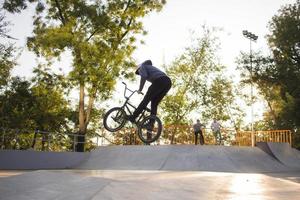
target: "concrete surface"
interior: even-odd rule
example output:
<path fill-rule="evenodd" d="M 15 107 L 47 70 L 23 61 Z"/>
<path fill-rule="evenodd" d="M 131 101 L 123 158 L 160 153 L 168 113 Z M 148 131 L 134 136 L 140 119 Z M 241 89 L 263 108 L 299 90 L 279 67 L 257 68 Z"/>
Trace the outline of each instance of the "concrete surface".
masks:
<path fill-rule="evenodd" d="M 300 186 L 299 182 L 300 176 L 300 172 L 255 174 L 251 173 L 224 173 L 220 172 L 176 171 L 123 171 L 115 170 L 111 171 L 91 170 L 75 170 L 47 171 L 41 171 L 25 172 L 22 174 L 0 178 L 0 200 L 30 200 L 39 199 L 48 200 L 52 199 L 61 200 L 119 200 L 123 199 L 138 200 L 144 199 L 149 200 L 156 199 L 172 200 L 176 199 L 225 200 L 266 200 L 285 199 L 296 200 L 300 198 Z"/>
<path fill-rule="evenodd" d="M 185 145 L 164 145 L 160 146 L 113 146 L 101 147 L 91 152 L 88 159 L 75 168 L 80 169 L 103 170 L 158 170 L 193 171 L 206 171 L 229 172 L 241 172 L 250 173 L 267 172 L 290 171 L 291 169 L 279 162 L 274 158 L 270 156 L 259 148 L 245 147 L 237 147 L 215 146 L 209 145 L 205 146 Z"/>
<path fill-rule="evenodd" d="M 31 169 L 78 169 L 101 170 L 158 170 L 193 171 L 241 172 L 250 173 L 273 172 L 278 172 L 294 170 L 300 170 L 300 160 L 298 159 L 299 153 L 284 144 L 273 147 L 274 154 L 267 151 L 261 147 L 233 147 L 206 145 L 204 146 L 186 145 L 138 146 L 111 146 L 101 147 L 91 152 L 82 153 L 74 152 L 48 152 L 26 151 L 14 151 L 4 150 L 0 151 L 0 169 L 14 169 L 18 170 Z M 270 150 L 269 145 L 264 144 Z"/>
<path fill-rule="evenodd" d="M 79 165 L 80 163 L 85 161 L 88 157 L 90 153 L 68 152 L 45 152 L 29 150 L 0 150 L 0 169 L 55 169 L 59 169 L 72 168 Z"/>
<path fill-rule="evenodd" d="M 286 166 L 287 166 L 291 168 L 300 169 L 300 151 L 296 150 L 298 149 L 291 148 L 289 144 L 287 143 L 280 143 L 269 142 L 265 143 L 259 143 L 258 146 L 262 148 L 265 152 L 267 152 L 272 156 L 278 160 L 280 162 Z"/>
<path fill-rule="evenodd" d="M 0 151 L 0 166 L 13 166 L 26 169 L 47 168 L 53 167 L 62 168 L 74 168 L 67 170 L 0 170 L 0 200 L 85 200 L 111 200 L 130 199 L 137 200 L 146 199 L 153 200 L 162 199 L 166 200 L 189 199 L 218 200 L 222 199 L 239 200 L 262 200 L 285 199 L 296 200 L 300 199 L 300 168 L 298 164 L 298 152 L 285 145 L 272 145 L 267 145 L 269 152 L 260 147 L 235 147 L 213 146 L 177 145 L 167 146 L 117 146 L 101 147 L 90 153 L 63 153 L 22 151 Z"/>

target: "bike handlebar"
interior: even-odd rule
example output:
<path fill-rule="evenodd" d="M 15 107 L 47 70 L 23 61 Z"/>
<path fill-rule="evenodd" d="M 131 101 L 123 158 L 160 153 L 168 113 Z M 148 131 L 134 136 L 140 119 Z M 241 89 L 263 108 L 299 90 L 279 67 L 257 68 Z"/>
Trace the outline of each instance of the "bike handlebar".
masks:
<path fill-rule="evenodd" d="M 124 82 L 121 83 L 125 85 L 124 96 L 126 99 L 129 99 L 132 95 L 138 91 L 139 90 L 132 90 L 128 88 L 126 83 Z M 127 98 L 126 94 L 126 90 L 129 90 L 131 93 Z M 142 92 L 140 94 L 144 95 Z"/>

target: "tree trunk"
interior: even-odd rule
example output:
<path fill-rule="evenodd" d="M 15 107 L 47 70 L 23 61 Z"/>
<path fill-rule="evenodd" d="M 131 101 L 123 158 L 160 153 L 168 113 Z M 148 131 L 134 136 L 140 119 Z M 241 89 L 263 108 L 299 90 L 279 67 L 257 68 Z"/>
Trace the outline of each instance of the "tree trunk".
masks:
<path fill-rule="evenodd" d="M 79 135 L 77 139 L 76 150 L 78 152 L 84 152 L 84 146 L 86 130 L 85 116 L 84 101 L 84 84 L 83 80 L 80 84 L 80 88 L 79 109 L 79 131 L 78 133 Z"/>
<path fill-rule="evenodd" d="M 171 144 L 174 144 L 175 136 L 177 132 L 177 124 L 175 124 L 175 129 L 173 131 L 171 139 Z"/>
<path fill-rule="evenodd" d="M 93 93 L 89 95 L 89 99 L 88 106 L 86 111 L 85 122 L 85 126 L 87 129 L 88 123 L 89 123 L 92 110 L 94 102 L 94 101 L 96 97 L 97 90 L 95 88 Z"/>
<path fill-rule="evenodd" d="M 91 110 L 92 112 L 93 105 L 96 95 L 97 90 L 95 89 L 93 93 L 89 97 L 88 105 L 86 111 L 85 110 L 84 95 L 85 97 L 84 84 L 83 82 L 81 85 L 80 83 L 80 91 L 79 110 L 79 134 L 80 136 L 78 138 L 76 151 L 83 152 L 84 150 L 85 137 L 87 130 L 88 124 L 90 120 Z"/>
<path fill-rule="evenodd" d="M 276 126 L 278 126 L 278 123 L 276 115 L 274 110 L 273 110 L 271 102 L 268 100 L 267 99 L 267 103 L 270 109 L 271 114 L 273 118 L 275 125 Z"/>

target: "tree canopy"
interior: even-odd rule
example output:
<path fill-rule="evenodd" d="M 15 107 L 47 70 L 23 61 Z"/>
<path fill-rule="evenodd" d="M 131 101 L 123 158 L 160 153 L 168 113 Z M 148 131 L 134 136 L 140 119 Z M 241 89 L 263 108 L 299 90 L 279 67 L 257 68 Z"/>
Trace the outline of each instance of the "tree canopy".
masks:
<path fill-rule="evenodd" d="M 271 55 L 265 57 L 260 51 L 253 54 L 253 75 L 252 80 L 267 103 L 268 109 L 265 114 L 264 125 L 260 128 L 267 129 L 287 129 L 294 130 L 296 140 L 299 136 L 300 118 L 300 25 L 300 1 L 298 0 L 293 4 L 288 4 L 282 7 L 269 23 L 269 28 L 270 32 L 267 36 L 268 43 L 271 51 Z M 242 76 L 244 83 L 249 84 L 251 81 L 250 72 L 249 55 L 243 54 L 240 59 L 240 63 L 243 67 Z"/>
<path fill-rule="evenodd" d="M 85 135 L 88 126 L 95 99 L 106 99 L 111 93 L 117 78 L 122 74 L 126 76 L 130 75 L 127 70 L 134 65 L 130 56 L 136 47 L 136 35 L 145 33 L 141 19 L 146 15 L 153 11 L 159 11 L 162 7 L 165 1 L 153 0 L 113 0 L 103 1 L 95 0 L 91 1 L 75 0 L 67 0 L 63 1 L 53 0 L 48 1 L 28 0 L 19 0 L 17 1 L 4 1 L 4 8 L 11 12 L 19 12 L 27 7 L 29 3 L 35 3 L 35 11 L 33 36 L 28 37 L 27 44 L 30 50 L 34 51 L 38 56 L 42 56 L 50 60 L 54 58 L 59 58 L 64 51 L 71 51 L 73 58 L 72 69 L 69 75 L 70 81 L 74 86 L 79 87 L 79 133 Z M 89 98 L 88 103 L 85 103 L 87 95 Z"/>
<path fill-rule="evenodd" d="M 8 28 L 10 24 L 5 19 L 4 12 L 0 9 L 0 38 L 6 38 L 5 43 L 0 43 L 0 122 L 2 127 L 15 128 L 37 128 L 43 130 L 59 131 L 66 130 L 84 135 L 93 133 L 101 129 L 99 122 L 103 110 L 95 107 L 96 103 L 109 99 L 119 78 L 133 78 L 135 62 L 131 56 L 139 44 L 144 42 L 139 37 L 147 33 L 143 26 L 143 18 L 154 11 L 159 12 L 166 2 L 162 0 L 55 0 L 4 0 L 3 7 L 6 11 L 17 14 L 28 8 L 34 12 L 33 23 L 33 32 L 27 39 L 27 48 L 47 62 L 37 65 L 33 72 L 33 78 L 29 80 L 11 76 L 11 70 L 16 65 L 15 56 L 16 48 L 11 42 L 13 38 L 9 34 Z M 182 54 L 177 57 L 166 68 L 167 74 L 172 78 L 173 87 L 161 105 L 163 111 L 162 116 L 166 125 L 174 124 L 181 125 L 190 124 L 190 120 L 200 118 L 202 122 L 208 122 L 215 117 L 223 122 L 228 121 L 233 122 L 234 128 L 239 129 L 241 125 L 241 120 L 244 115 L 241 107 L 236 100 L 240 97 L 234 83 L 226 76 L 225 67 L 220 63 L 218 55 L 219 44 L 214 30 L 204 26 L 201 37 L 192 37 L 192 43 L 187 46 Z M 284 6 L 273 16 L 269 23 L 269 33 L 266 37 L 272 54 L 265 56 L 260 52 L 256 52 L 252 55 L 253 67 L 250 67 L 249 54 L 242 53 L 239 59 L 241 74 L 241 89 L 246 84 L 253 83 L 259 94 L 265 101 L 268 109 L 264 114 L 264 119 L 256 123 L 255 129 L 290 129 L 299 135 L 300 118 L 300 0 Z M 53 72 L 51 68 L 54 61 L 64 59 L 65 52 L 72 55 L 71 68 L 67 75 L 59 75 Z M 77 108 L 72 107 L 66 93 L 73 88 L 78 94 L 78 100 Z M 83 147 L 78 146 L 78 150 L 82 151 Z"/>
<path fill-rule="evenodd" d="M 11 69 L 16 65 L 14 53 L 15 53 L 15 48 L 13 44 L 8 42 L 4 43 L 0 43 L 0 89 L 4 86 L 8 84 L 8 80 L 10 76 Z M 5 16 L 1 7 L 0 10 L 0 38 L 5 39 L 12 39 L 12 38 L 8 33 L 8 28 L 9 24 L 10 23 L 5 20 Z"/>

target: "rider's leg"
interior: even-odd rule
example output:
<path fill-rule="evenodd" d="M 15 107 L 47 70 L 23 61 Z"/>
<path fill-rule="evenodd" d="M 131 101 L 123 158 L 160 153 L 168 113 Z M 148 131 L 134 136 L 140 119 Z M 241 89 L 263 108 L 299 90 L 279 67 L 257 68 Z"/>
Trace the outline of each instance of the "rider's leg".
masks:
<path fill-rule="evenodd" d="M 215 144 L 218 145 L 218 135 L 216 131 L 213 131 L 213 133 L 215 140 Z"/>
<path fill-rule="evenodd" d="M 218 137 L 218 145 L 221 145 L 221 139 L 222 141 L 220 130 L 217 131 Z"/>
<path fill-rule="evenodd" d="M 148 90 L 143 99 L 140 103 L 136 110 L 134 111 L 132 116 L 130 117 L 130 121 L 134 121 L 136 117 L 138 117 L 141 112 L 146 108 L 148 104 L 155 95 L 161 91 L 156 89 L 158 88 L 153 87 L 156 85 L 152 84 L 148 89 Z"/>
<path fill-rule="evenodd" d="M 194 142 L 195 140 L 195 145 L 197 145 L 198 136 L 198 132 L 195 132 L 194 135 L 195 135 Z"/>
<path fill-rule="evenodd" d="M 199 136 L 199 140 L 201 145 L 204 145 L 204 140 L 203 133 L 204 132 L 200 131 Z"/>
<path fill-rule="evenodd" d="M 151 101 L 151 115 L 156 115 L 157 113 L 157 108 L 160 102 L 168 92 L 170 90 L 171 86 L 171 82 L 169 78 L 167 76 L 165 80 L 164 78 L 159 85 L 160 88 L 161 86 L 161 92 L 159 93 L 155 96 L 153 98 Z"/>
<path fill-rule="evenodd" d="M 157 113 L 157 109 L 160 102 L 162 100 L 169 90 L 171 86 L 172 85 L 164 84 L 162 85 L 165 86 L 160 93 L 153 97 L 153 99 L 151 101 L 151 115 L 155 115 L 156 117 Z M 154 119 L 150 119 L 149 124 L 149 130 L 152 130 L 154 126 L 155 121 Z"/>
<path fill-rule="evenodd" d="M 160 96 L 161 93 L 163 93 L 166 87 L 165 86 L 165 77 L 162 77 L 157 80 L 153 82 L 153 83 L 149 88 L 147 92 L 142 101 L 137 108 L 133 113 L 132 117 L 131 115 L 131 121 L 132 119 L 134 120 L 147 106 L 150 101 L 152 101 L 155 97 Z M 157 104 L 156 106 L 156 111 L 157 109 Z M 167 78 L 169 79 L 170 78 L 166 77 Z"/>

